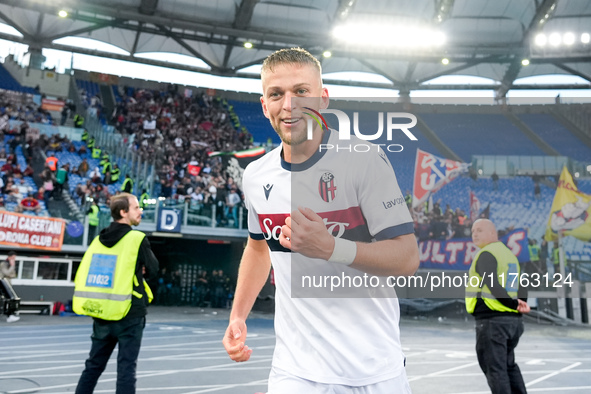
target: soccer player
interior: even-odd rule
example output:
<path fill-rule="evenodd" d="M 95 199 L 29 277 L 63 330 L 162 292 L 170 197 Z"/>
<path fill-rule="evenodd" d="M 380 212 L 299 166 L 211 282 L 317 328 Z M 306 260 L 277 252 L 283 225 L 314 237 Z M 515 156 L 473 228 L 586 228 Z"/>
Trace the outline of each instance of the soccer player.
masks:
<path fill-rule="evenodd" d="M 354 137 L 349 141 L 339 141 L 337 133 L 314 124 L 312 135 L 308 137 L 308 113 L 328 108 L 328 90 L 322 86 L 320 62 L 300 47 L 276 51 L 265 60 L 261 74 L 263 93 L 261 100 L 263 112 L 283 142 L 279 147 L 248 166 L 244 173 L 243 184 L 248 212 L 249 238 L 242 257 L 234 303 L 223 342 L 231 359 L 239 362 L 249 360 L 253 351 L 245 343 L 247 339 L 246 319 L 273 265 L 276 285 L 276 302 L 275 321 L 276 344 L 269 381 L 268 394 L 315 393 L 410 393 L 404 368 L 405 360 L 399 337 L 399 306 L 396 298 L 382 296 L 395 293 L 365 286 L 351 291 L 339 289 L 337 298 L 329 288 L 311 290 L 301 281 L 307 273 L 324 276 L 358 278 L 368 274 L 385 277 L 413 274 L 419 265 L 418 248 L 413 232 L 413 223 L 391 165 L 383 152 L 377 146 Z M 350 150 L 338 151 L 320 148 L 344 144 L 366 144 L 371 150 L 361 153 Z"/>

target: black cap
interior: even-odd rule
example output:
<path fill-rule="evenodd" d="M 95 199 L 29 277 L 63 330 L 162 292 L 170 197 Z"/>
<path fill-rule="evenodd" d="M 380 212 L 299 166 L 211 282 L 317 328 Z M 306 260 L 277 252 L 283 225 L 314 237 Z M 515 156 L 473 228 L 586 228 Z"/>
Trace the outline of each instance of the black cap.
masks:
<path fill-rule="evenodd" d="M 8 257 L 15 256 L 17 253 L 14 251 L 9 251 L 7 254 Z"/>

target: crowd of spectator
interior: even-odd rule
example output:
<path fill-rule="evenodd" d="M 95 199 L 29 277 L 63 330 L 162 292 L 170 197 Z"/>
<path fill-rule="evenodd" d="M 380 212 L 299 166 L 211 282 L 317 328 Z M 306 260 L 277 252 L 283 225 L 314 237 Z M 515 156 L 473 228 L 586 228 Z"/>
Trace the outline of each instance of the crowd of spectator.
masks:
<path fill-rule="evenodd" d="M 155 159 L 155 164 L 158 171 L 158 180 L 157 197 L 184 203 L 189 203 L 202 215 L 208 216 L 215 205 L 215 220 L 219 226 L 229 225 L 238 226 L 239 209 L 243 200 L 242 192 L 232 177 L 227 174 L 219 157 L 210 157 L 210 152 L 227 152 L 244 150 L 252 147 L 252 136 L 240 124 L 232 109 L 225 100 L 205 94 L 190 97 L 178 93 L 172 84 L 167 91 L 123 88 L 120 93 L 122 98 L 115 109 L 111 121 L 115 128 L 123 137 L 129 148 L 145 160 Z"/>
<path fill-rule="evenodd" d="M 418 241 L 435 240 L 449 240 L 453 238 L 470 238 L 472 222 L 470 218 L 464 211 L 459 208 L 453 210 L 448 203 L 442 210 L 439 201 L 434 203 L 430 210 L 427 204 L 420 206 L 413 210 L 409 203 L 409 209 L 413 218 L 415 233 Z"/>
<path fill-rule="evenodd" d="M 49 112 L 43 109 L 32 101 L 26 100 L 27 96 L 21 95 L 15 96 L 7 92 L 2 92 L 0 95 L 0 129 L 4 129 L 9 120 L 15 120 L 32 123 L 39 123 L 53 125 L 56 123 Z"/>

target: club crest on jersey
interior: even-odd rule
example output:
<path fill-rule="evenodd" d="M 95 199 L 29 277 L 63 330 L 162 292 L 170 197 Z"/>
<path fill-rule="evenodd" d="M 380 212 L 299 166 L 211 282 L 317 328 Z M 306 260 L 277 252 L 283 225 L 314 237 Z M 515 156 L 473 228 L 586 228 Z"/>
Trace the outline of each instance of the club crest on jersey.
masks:
<path fill-rule="evenodd" d="M 321 197 L 325 202 L 329 202 L 333 201 L 336 197 L 336 193 L 337 189 L 335 181 L 335 178 L 333 174 L 329 172 L 325 172 L 321 177 L 319 181 L 319 193 Z"/>

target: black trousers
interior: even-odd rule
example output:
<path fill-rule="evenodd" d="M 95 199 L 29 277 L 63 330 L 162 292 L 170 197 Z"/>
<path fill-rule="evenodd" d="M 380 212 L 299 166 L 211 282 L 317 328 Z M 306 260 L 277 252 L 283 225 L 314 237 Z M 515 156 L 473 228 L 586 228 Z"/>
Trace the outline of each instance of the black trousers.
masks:
<path fill-rule="evenodd" d="M 101 323 L 95 321 L 93 325 L 92 344 L 89 357 L 86 361 L 84 370 L 79 380 L 75 394 L 92 394 L 100 376 L 105 369 L 108 361 L 116 345 L 118 345 L 116 394 L 134 394 L 136 390 L 136 377 L 137 361 L 140 349 L 143 332 L 145 325 L 145 317 L 139 317 L 115 322 Z"/>
<path fill-rule="evenodd" d="M 513 315 L 509 315 L 476 320 L 476 351 L 479 364 L 487 379 L 488 384 L 493 394 L 527 393 L 519 367 L 515 362 L 514 351 L 524 330 L 522 319 L 517 315 Z"/>

